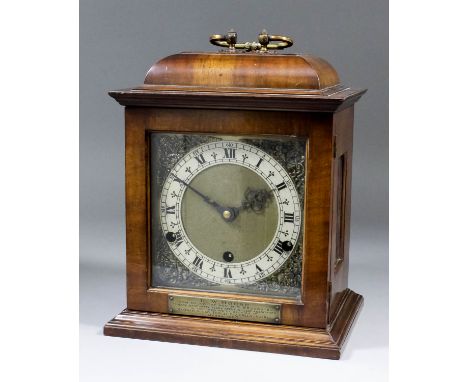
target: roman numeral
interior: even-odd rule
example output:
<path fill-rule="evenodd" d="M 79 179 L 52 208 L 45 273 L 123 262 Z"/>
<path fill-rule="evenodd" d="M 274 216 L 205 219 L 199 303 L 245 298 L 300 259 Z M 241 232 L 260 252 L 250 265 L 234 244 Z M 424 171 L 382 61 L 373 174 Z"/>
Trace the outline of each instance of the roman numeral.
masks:
<path fill-rule="evenodd" d="M 225 158 L 236 158 L 236 149 L 230 148 L 224 148 L 225 154 Z"/>
<path fill-rule="evenodd" d="M 276 185 L 276 186 L 278 190 L 279 191 L 287 187 L 285 183 L 283 182 L 279 183 L 281 184 Z"/>
<path fill-rule="evenodd" d="M 196 256 L 193 262 L 193 263 L 195 266 L 200 268 L 201 270 L 203 266 L 203 261 L 200 257 Z"/>
<path fill-rule="evenodd" d="M 294 223 L 294 213 L 286 213 L 285 211 L 284 216 L 284 222 L 290 223 Z"/>
<path fill-rule="evenodd" d="M 180 232 L 181 231 L 177 231 L 175 234 L 175 240 L 174 245 L 175 243 L 176 247 L 179 247 L 182 243 L 183 241 L 182 236 Z"/>
<path fill-rule="evenodd" d="M 166 206 L 165 211 L 166 214 L 175 214 L 175 206 Z"/>
<path fill-rule="evenodd" d="M 282 247 L 282 243 L 280 241 L 275 245 L 274 250 L 275 252 L 281 255 L 284 251 Z"/>
<path fill-rule="evenodd" d="M 259 167 L 263 160 L 263 158 L 260 158 L 257 164 L 256 163 L 256 167 Z"/>
<path fill-rule="evenodd" d="M 264 271 L 258 266 L 260 265 L 256 264 L 257 273 Z"/>
<path fill-rule="evenodd" d="M 230 269 L 228 268 L 224 268 L 224 277 L 227 278 L 232 278 L 232 274 Z"/>
<path fill-rule="evenodd" d="M 195 157 L 195 158 L 200 165 L 203 165 L 206 161 L 204 157 L 203 158 L 203 154 L 201 154 Z"/>

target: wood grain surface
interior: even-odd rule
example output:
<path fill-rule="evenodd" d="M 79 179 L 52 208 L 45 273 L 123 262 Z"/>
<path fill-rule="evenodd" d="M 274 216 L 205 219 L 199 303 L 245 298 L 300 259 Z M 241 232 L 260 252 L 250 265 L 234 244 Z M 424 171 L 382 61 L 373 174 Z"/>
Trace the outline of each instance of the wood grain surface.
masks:
<path fill-rule="evenodd" d="M 164 85 L 146 85 L 128 89 L 112 91 L 108 94 L 124 106 L 133 106 L 171 108 L 229 109 L 244 110 L 298 111 L 311 112 L 335 112 L 353 105 L 367 91 L 362 89 L 352 89 L 339 85 L 321 91 L 311 90 L 305 91 L 274 89 L 224 88 L 217 88 Z"/>
<path fill-rule="evenodd" d="M 332 166 L 333 114 L 252 111 L 176 109 L 126 108 L 126 183 L 127 259 L 127 296 L 129 309 L 164 313 L 168 312 L 167 301 L 169 290 L 150 288 L 150 207 L 148 166 L 149 162 L 148 135 L 155 131 L 178 132 L 192 132 L 233 135 L 294 135 L 308 138 L 306 157 L 306 175 L 307 183 L 305 192 L 302 288 L 302 299 L 300 303 L 290 300 L 261 297 L 265 301 L 282 303 L 282 323 L 293 325 L 325 328 L 327 324 L 328 289 L 328 275 L 330 244 L 329 240 L 331 220 Z M 232 298 L 245 298 L 221 293 L 210 293 L 211 297 Z M 204 292 L 170 290 L 188 295 L 200 296 Z"/>
<path fill-rule="evenodd" d="M 275 325 L 207 318 L 183 316 L 136 311 L 126 309 L 105 325 L 104 330 L 105 335 L 112 336 L 200 345 L 240 349 L 333 359 L 339 359 L 341 355 L 347 337 L 362 305 L 363 300 L 361 296 L 351 291 L 347 290 L 340 306 L 339 313 L 336 319 L 330 327 L 326 329 L 308 328 L 283 325 Z"/>
<path fill-rule="evenodd" d="M 241 53 L 181 53 L 169 56 L 155 63 L 148 71 L 144 83 L 150 85 L 169 85 L 219 87 L 275 88 L 292 89 L 322 89 L 339 84 L 339 77 L 334 68 L 326 61 L 317 57 L 292 54 L 279 54 Z"/>

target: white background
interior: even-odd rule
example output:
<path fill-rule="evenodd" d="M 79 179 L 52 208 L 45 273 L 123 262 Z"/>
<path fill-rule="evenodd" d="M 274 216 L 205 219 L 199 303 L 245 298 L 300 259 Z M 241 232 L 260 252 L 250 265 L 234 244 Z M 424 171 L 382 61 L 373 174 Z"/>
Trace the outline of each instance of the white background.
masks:
<path fill-rule="evenodd" d="M 0 9 L 3 58 L 1 62 L 2 136 L 0 142 L 1 184 L 1 249 L 0 288 L 2 295 L 2 379 L 9 381 L 78 381 L 78 2 L 45 1 L 2 4 Z M 467 379 L 464 364 L 464 277 L 466 273 L 466 175 L 465 90 L 466 86 L 465 27 L 466 10 L 462 9 L 463 2 L 394 2 L 391 9 L 391 254 L 390 258 L 391 356 L 390 380 L 459 381 Z M 100 335 L 104 310 L 121 309 L 124 299 L 123 272 L 119 267 L 99 275 L 108 291 L 83 282 L 81 293 L 90 297 L 97 313 L 81 324 L 81 379 L 99 381 L 149 377 L 153 380 L 291 380 L 295 379 L 377 381 L 387 381 L 386 346 L 379 346 L 379 329 L 385 330 L 385 312 L 372 311 L 372 301 L 386 298 L 385 286 L 371 282 L 365 283 L 357 268 L 373 267 L 370 257 L 364 264 L 351 264 L 350 286 L 366 295 L 366 305 L 352 334 L 342 362 L 152 342 L 107 338 Z M 359 249 L 373 257 L 371 240 L 353 244 L 353 251 Z M 99 267 L 91 266 L 90 273 L 99 271 Z"/>
<path fill-rule="evenodd" d="M 192 1 L 170 0 L 141 0 L 135 3 L 124 0 L 81 0 L 80 6 L 80 360 L 81 375 L 84 380 L 100 378 L 124 379 L 133 374 L 152 376 L 182 378 L 174 361 L 181 358 L 191 360 L 182 370 L 193 378 L 224 379 L 254 378 L 251 371 L 242 374 L 242 368 L 258 368 L 259 375 L 275 380 L 282 370 L 284 376 L 303 373 L 313 366 L 316 374 L 342 379 L 351 375 L 368 380 L 386 379 L 388 364 L 388 33 L 388 17 L 385 0 L 296 0 L 293 6 L 281 0 L 233 1 L 202 0 Z M 147 69 L 155 60 L 180 51 L 218 51 L 208 43 L 208 35 L 233 26 L 239 32 L 239 41 L 255 38 L 261 25 L 267 27 L 270 32 L 293 36 L 295 43 L 286 53 L 308 53 L 327 58 L 337 70 L 343 83 L 350 86 L 370 89 L 356 105 L 354 137 L 351 232 L 351 257 L 350 287 L 365 296 L 365 305 L 342 361 L 338 366 L 326 361 L 303 358 L 292 361 L 273 355 L 155 343 L 149 344 L 121 339 L 110 339 L 102 336 L 102 325 L 125 307 L 125 280 L 124 156 L 123 107 L 106 95 L 106 90 L 140 84 Z M 108 361 L 116 365 L 112 370 L 105 366 Z M 231 369 L 234 364 L 243 367 Z M 130 352 L 133 359 L 127 361 Z M 289 367 L 291 362 L 298 366 Z"/>

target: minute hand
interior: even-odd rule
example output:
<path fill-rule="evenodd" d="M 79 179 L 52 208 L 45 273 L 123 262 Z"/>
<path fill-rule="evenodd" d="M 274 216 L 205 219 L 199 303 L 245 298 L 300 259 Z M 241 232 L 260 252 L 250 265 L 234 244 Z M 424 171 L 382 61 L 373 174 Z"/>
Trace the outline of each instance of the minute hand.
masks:
<path fill-rule="evenodd" d="M 202 193 L 175 175 L 173 175 L 175 180 L 181 183 L 198 195 L 207 203 L 215 207 L 221 214 L 224 210 L 224 208 L 214 201 L 207 196 Z"/>
<path fill-rule="evenodd" d="M 225 221 L 230 222 L 236 219 L 239 213 L 239 208 L 233 207 L 224 207 L 220 205 L 216 202 L 193 187 L 175 175 L 173 175 L 175 181 L 177 181 L 184 185 L 198 195 L 207 203 L 215 208 L 220 214 Z"/>

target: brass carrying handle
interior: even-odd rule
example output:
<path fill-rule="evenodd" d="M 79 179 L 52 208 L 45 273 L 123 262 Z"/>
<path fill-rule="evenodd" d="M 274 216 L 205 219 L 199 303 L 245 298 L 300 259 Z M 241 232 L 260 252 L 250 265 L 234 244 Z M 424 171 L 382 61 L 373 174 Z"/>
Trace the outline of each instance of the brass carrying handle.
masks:
<path fill-rule="evenodd" d="M 210 36 L 210 43 L 214 45 L 226 48 L 230 51 L 234 51 L 237 49 L 242 49 L 246 51 L 253 51 L 258 50 L 261 52 L 266 52 L 269 50 L 279 50 L 287 48 L 293 45 L 293 40 L 289 37 L 277 35 L 268 35 L 265 29 L 258 35 L 258 42 L 253 42 L 237 43 L 237 34 L 234 30 L 230 30 L 226 35 L 221 35 L 217 34 Z M 278 43 L 269 43 L 272 41 L 276 42 Z"/>

